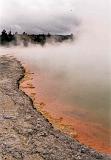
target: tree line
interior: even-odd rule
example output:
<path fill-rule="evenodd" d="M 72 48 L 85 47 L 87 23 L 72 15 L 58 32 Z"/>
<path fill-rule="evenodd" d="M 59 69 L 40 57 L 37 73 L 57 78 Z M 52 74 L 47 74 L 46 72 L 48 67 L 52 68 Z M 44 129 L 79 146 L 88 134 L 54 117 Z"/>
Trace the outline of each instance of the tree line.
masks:
<path fill-rule="evenodd" d="M 74 38 L 73 34 L 67 35 L 51 35 L 50 33 L 46 34 L 30 34 L 30 35 L 25 32 L 21 33 L 23 34 L 18 34 L 17 32 L 13 34 L 12 33 L 10 30 L 7 34 L 7 32 L 4 28 L 2 32 L 1 31 L 0 40 L 0 45 L 10 45 L 8 44 L 19 45 L 21 42 L 24 46 L 28 46 L 29 43 L 44 45 L 47 41 L 52 42 L 50 41 L 58 42 L 62 42 L 67 40 L 71 40 L 71 42 Z"/>

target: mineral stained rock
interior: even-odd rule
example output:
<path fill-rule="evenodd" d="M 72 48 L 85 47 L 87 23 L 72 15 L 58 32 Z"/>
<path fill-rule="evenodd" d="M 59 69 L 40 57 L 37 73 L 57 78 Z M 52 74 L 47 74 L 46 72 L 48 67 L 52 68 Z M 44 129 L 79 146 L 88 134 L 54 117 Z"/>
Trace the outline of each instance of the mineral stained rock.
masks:
<path fill-rule="evenodd" d="M 57 160 L 111 160 L 111 157 L 107 156 L 108 155 L 101 154 L 90 148 L 80 143 L 76 140 L 54 128 L 46 118 L 38 111 L 34 107 L 32 100 L 23 92 L 19 88 L 19 81 L 24 77 L 25 71 L 20 62 L 13 58 L 8 56 L 2 56 L 0 59 L 0 160 Z"/>

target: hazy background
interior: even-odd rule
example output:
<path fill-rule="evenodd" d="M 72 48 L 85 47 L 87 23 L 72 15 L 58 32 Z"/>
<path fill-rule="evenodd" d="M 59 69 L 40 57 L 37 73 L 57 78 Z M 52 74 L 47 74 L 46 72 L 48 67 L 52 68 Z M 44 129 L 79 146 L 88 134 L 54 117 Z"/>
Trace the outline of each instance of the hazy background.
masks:
<path fill-rule="evenodd" d="M 54 33 L 69 33 L 74 31 L 75 29 L 75 25 L 76 27 L 81 23 L 86 26 L 90 24 L 90 26 L 94 27 L 94 29 L 98 31 L 97 25 L 99 24 L 99 31 L 103 30 L 103 36 L 105 31 L 105 30 L 109 30 L 110 7 L 110 0 L 57 0 L 27 0 L 0 0 L 0 21 L 1 19 L 0 30 L 4 28 L 14 31 L 22 32 L 25 31 L 29 33 L 36 33 L 40 32 L 45 33 L 49 32 Z M 103 29 L 100 28 L 102 27 Z"/>

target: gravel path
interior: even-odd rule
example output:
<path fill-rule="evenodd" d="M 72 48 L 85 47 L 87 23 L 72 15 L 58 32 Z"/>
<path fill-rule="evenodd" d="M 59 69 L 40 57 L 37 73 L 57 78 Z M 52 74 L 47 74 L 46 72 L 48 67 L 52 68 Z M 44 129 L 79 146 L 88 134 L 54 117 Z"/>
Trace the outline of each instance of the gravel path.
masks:
<path fill-rule="evenodd" d="M 58 130 L 54 129 L 47 119 L 43 117 L 43 115 L 34 108 L 32 100 L 23 92 L 19 88 L 19 80 L 24 77 L 25 72 L 20 62 L 15 59 L 11 57 L 2 56 L 0 59 L 0 160 L 111 160 L 111 157 L 106 156 L 96 152 L 96 151 L 85 146 L 80 144 L 77 140 L 75 140 L 63 133 Z"/>

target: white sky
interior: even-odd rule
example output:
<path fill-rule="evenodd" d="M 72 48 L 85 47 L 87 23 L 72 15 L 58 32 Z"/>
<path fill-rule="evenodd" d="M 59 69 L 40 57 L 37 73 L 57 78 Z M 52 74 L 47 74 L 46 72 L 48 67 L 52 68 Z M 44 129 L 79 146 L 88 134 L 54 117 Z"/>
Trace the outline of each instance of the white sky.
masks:
<path fill-rule="evenodd" d="M 26 30 L 29 32 L 55 32 L 60 33 L 69 32 L 71 31 L 71 27 L 77 23 L 78 23 L 74 15 L 73 14 L 74 7 L 71 0 L 66 1 L 66 0 L 41 0 L 0 0 L 0 8 L 1 12 L 0 16 L 1 22 L 0 26 L 2 29 L 5 25 L 5 27 L 10 27 L 14 30 L 16 30 L 16 29 L 20 31 Z"/>
<path fill-rule="evenodd" d="M 108 24 L 109 26 L 110 10 L 110 2 L 111 0 L 0 0 L 0 31 L 4 28 L 5 28 L 9 30 L 10 28 L 14 31 L 22 32 L 25 31 L 29 33 L 41 33 L 45 32 L 45 33 L 49 32 L 54 33 L 70 33 L 74 31 L 78 26 L 85 25 L 89 27 L 89 25 L 93 26 L 95 29 L 95 26 L 99 25 L 103 25 L 105 28 Z"/>

